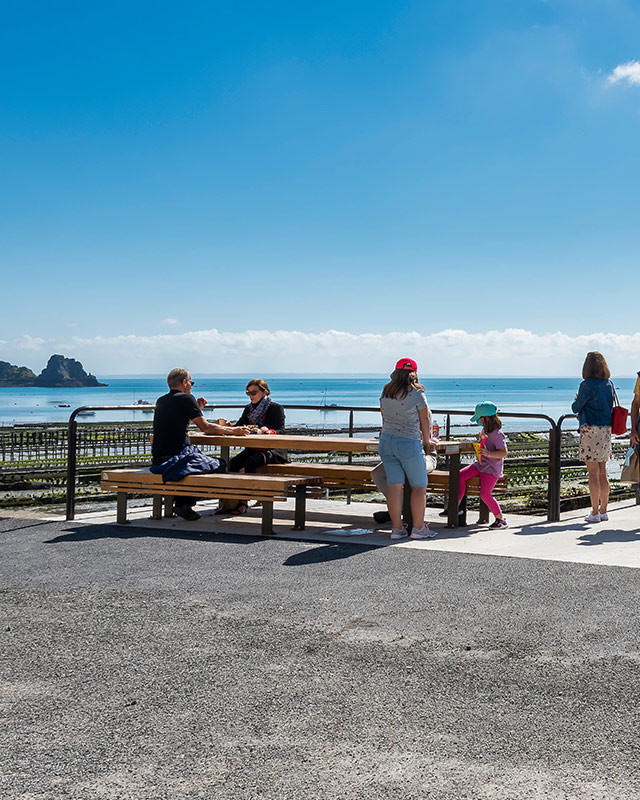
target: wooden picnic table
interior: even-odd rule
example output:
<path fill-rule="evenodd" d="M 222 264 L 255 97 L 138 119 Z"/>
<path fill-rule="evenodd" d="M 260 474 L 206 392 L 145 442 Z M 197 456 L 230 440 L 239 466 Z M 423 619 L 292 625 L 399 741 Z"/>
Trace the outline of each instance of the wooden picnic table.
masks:
<path fill-rule="evenodd" d="M 277 449 L 322 452 L 378 453 L 378 439 L 351 437 L 274 434 L 252 434 L 245 436 L 223 435 L 207 435 L 200 433 L 190 433 L 191 444 L 221 448 L 221 457 L 228 462 L 231 448 Z M 446 455 L 449 460 L 449 485 L 447 513 L 447 527 L 458 527 L 458 500 L 460 481 L 460 453 L 473 451 L 473 441 L 440 440 L 436 448 L 438 453 Z M 410 520 L 410 505 L 408 501 L 408 494 L 405 490 L 404 516 L 406 520 Z"/>

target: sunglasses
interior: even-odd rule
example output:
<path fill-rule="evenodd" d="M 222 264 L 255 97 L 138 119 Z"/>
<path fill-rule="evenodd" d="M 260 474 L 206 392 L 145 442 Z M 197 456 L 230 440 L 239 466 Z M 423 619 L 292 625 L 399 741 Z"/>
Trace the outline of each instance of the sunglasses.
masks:
<path fill-rule="evenodd" d="M 260 390 L 249 390 L 245 392 L 247 393 L 246 394 L 250 396 L 254 396 L 260 393 Z"/>

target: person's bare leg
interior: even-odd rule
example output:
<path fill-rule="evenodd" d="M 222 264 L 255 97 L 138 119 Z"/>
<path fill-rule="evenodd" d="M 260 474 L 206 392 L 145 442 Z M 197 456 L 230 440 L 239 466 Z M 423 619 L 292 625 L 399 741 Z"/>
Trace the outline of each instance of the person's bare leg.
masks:
<path fill-rule="evenodd" d="M 413 487 L 411 493 L 411 509 L 413 521 L 413 527 L 421 531 L 424 526 L 424 519 L 426 507 L 426 487 Z"/>
<path fill-rule="evenodd" d="M 599 501 L 600 505 L 599 509 L 599 513 L 603 514 L 607 512 L 608 503 L 610 491 L 610 486 L 606 470 L 606 462 L 598 462 L 599 470 Z"/>
<path fill-rule="evenodd" d="M 386 497 L 388 510 L 391 517 L 392 527 L 397 530 L 402 529 L 402 506 L 404 483 L 389 484 Z"/>
<path fill-rule="evenodd" d="M 591 514 L 594 516 L 599 515 L 600 487 L 600 466 L 599 462 L 591 461 L 587 461 L 586 464 L 588 472 L 589 488 L 592 509 Z"/>

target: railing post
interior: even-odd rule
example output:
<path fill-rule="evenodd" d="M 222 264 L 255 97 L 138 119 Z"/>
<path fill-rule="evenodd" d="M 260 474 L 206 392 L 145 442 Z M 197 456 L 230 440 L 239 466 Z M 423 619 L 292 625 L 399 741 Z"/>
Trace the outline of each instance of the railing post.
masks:
<path fill-rule="evenodd" d="M 73 520 L 75 513 L 76 458 L 77 421 L 76 420 L 77 409 L 71 414 L 68 425 L 67 442 L 67 468 L 66 491 L 66 520 Z"/>
<path fill-rule="evenodd" d="M 353 410 L 350 410 L 349 415 L 349 438 L 353 438 L 354 428 L 354 415 Z M 351 502 L 351 489 L 347 489 L 346 502 L 348 504 L 352 503 Z M 348 454 L 348 464 L 352 464 L 353 460 L 353 455 L 350 451 Z"/>
<path fill-rule="evenodd" d="M 561 439 L 560 430 L 557 425 L 553 425 L 550 430 L 549 437 L 549 459 L 548 482 L 548 512 L 547 519 L 551 522 L 558 522 L 560 518 L 561 476 Z"/>
<path fill-rule="evenodd" d="M 446 441 L 450 441 L 451 421 L 451 417 L 450 413 L 446 414 L 445 439 Z M 447 455 L 445 455 L 445 469 L 449 470 L 450 462 L 450 457 Z M 445 508 L 448 506 L 445 502 Z M 448 501 L 448 494 L 447 499 Z"/>
<path fill-rule="evenodd" d="M 553 480 L 553 507 L 551 504 L 551 495 L 549 501 L 549 509 L 548 520 L 555 522 L 560 521 L 561 499 L 561 493 L 562 425 L 565 419 L 576 417 L 572 414 L 567 414 L 560 417 L 550 433 L 550 456 L 549 475 L 550 489 Z"/>

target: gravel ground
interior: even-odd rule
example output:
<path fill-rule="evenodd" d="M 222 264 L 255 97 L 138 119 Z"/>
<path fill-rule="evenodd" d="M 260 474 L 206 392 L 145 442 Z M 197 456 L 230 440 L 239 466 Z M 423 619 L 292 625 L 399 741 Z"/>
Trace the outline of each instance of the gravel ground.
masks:
<path fill-rule="evenodd" d="M 343 544 L 152 532 L 137 528 L 10 518 L 0 521 L 2 734 L 0 794 L 12 800 L 120 800 L 370 798 L 532 798 L 586 800 L 638 798 L 640 794 L 638 570 Z"/>

